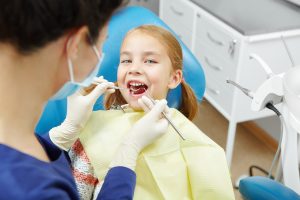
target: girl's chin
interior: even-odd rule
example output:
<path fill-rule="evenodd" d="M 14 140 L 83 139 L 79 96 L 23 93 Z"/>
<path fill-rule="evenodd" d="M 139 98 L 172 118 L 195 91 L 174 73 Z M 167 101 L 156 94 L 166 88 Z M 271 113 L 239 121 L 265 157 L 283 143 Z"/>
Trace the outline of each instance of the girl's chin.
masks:
<path fill-rule="evenodd" d="M 131 108 L 136 111 L 142 111 L 143 110 L 140 105 L 139 105 L 137 101 L 133 101 L 135 102 L 130 102 L 129 104 L 130 108 Z"/>

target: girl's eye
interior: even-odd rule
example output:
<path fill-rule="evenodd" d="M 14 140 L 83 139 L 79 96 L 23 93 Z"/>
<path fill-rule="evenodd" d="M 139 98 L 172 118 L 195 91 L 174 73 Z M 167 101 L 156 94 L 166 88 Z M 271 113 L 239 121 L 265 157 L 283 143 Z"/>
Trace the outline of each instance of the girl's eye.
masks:
<path fill-rule="evenodd" d="M 145 63 L 152 64 L 158 63 L 154 60 L 148 59 L 150 60 L 146 60 Z"/>
<path fill-rule="evenodd" d="M 126 64 L 131 63 L 131 60 L 128 60 L 124 59 L 123 61 L 122 59 L 120 63 L 122 63 Z"/>

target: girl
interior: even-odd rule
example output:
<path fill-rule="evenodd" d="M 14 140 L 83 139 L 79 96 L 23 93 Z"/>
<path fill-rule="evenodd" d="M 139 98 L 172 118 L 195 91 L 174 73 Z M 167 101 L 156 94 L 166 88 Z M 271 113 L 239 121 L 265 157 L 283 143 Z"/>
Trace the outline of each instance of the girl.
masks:
<path fill-rule="evenodd" d="M 144 150 L 137 159 L 137 164 L 131 167 L 137 172 L 137 184 L 134 199 L 206 199 L 234 199 L 231 183 L 223 150 L 205 135 L 191 122 L 197 112 L 197 102 L 193 91 L 183 79 L 182 74 L 182 53 L 180 45 L 174 36 L 163 28 L 151 25 L 144 25 L 136 28 L 127 33 L 120 50 L 120 63 L 118 68 L 117 83 L 119 90 L 106 96 L 105 106 L 108 110 L 113 105 L 120 105 L 123 110 L 98 111 L 93 113 L 89 121 L 70 151 L 73 162 L 74 173 L 79 189 L 86 192 L 82 197 L 91 198 L 91 193 L 96 185 L 101 187 L 101 183 L 111 164 L 111 160 L 118 148 L 119 144 L 123 145 L 122 139 L 135 122 L 145 114 L 140 110 L 147 110 L 153 106 L 151 99 L 165 99 L 169 90 L 176 88 L 180 83 L 182 87 L 182 103 L 178 112 L 175 108 L 169 110 L 170 117 L 183 134 L 185 140 L 181 140 L 171 127 L 170 127 L 165 135 Z M 144 130 L 151 129 L 151 124 L 145 124 L 137 128 Z M 59 143 L 60 133 L 54 131 L 55 138 Z M 71 144 L 78 138 L 73 137 Z M 101 151 L 106 153 L 100 155 Z M 137 143 L 136 148 L 140 149 Z M 70 148 L 70 142 L 69 146 L 63 148 Z M 86 177 L 90 178 L 88 182 Z"/>

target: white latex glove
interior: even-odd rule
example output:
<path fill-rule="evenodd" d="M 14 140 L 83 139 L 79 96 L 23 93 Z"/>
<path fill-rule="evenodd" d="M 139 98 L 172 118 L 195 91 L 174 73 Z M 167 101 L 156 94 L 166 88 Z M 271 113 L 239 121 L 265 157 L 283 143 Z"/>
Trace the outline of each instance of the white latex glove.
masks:
<path fill-rule="evenodd" d="M 110 165 L 110 167 L 121 166 L 129 168 L 134 170 L 136 165 L 136 160 L 141 150 L 153 142 L 167 131 L 168 125 L 168 121 L 162 117 L 161 113 L 164 111 L 168 116 L 168 109 L 166 100 L 162 100 L 156 101 L 155 106 L 152 102 L 148 97 L 144 96 L 138 100 L 139 105 L 144 109 L 144 111 L 148 113 L 137 122 L 126 136 L 120 146 L 117 152 Z"/>
<path fill-rule="evenodd" d="M 105 92 L 112 93 L 116 90 L 108 88 L 114 88 L 114 84 L 111 82 L 109 82 L 101 77 L 95 79 L 95 81 L 98 85 L 93 84 L 91 87 L 85 88 L 79 90 L 72 95 L 68 97 L 67 102 L 67 113 L 66 118 L 60 126 L 53 128 L 49 131 L 49 135 L 52 142 L 62 149 L 68 151 L 74 143 L 78 138 L 80 132 L 84 127 L 90 116 L 92 112 L 93 107 L 97 99 Z"/>

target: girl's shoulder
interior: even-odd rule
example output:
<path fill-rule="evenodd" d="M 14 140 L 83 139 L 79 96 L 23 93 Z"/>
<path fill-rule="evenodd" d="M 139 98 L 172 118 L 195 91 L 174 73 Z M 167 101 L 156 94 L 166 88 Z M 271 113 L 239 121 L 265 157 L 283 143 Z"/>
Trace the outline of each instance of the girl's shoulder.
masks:
<path fill-rule="evenodd" d="M 187 118 L 179 111 L 176 109 L 172 108 L 171 110 L 170 108 L 171 114 L 171 118 L 173 122 L 177 127 L 180 131 L 185 139 L 186 140 L 181 140 L 181 144 L 186 145 L 204 145 L 213 147 L 222 148 L 211 139 L 195 124 Z M 174 134 L 177 134 L 174 129 L 173 130 Z"/>

